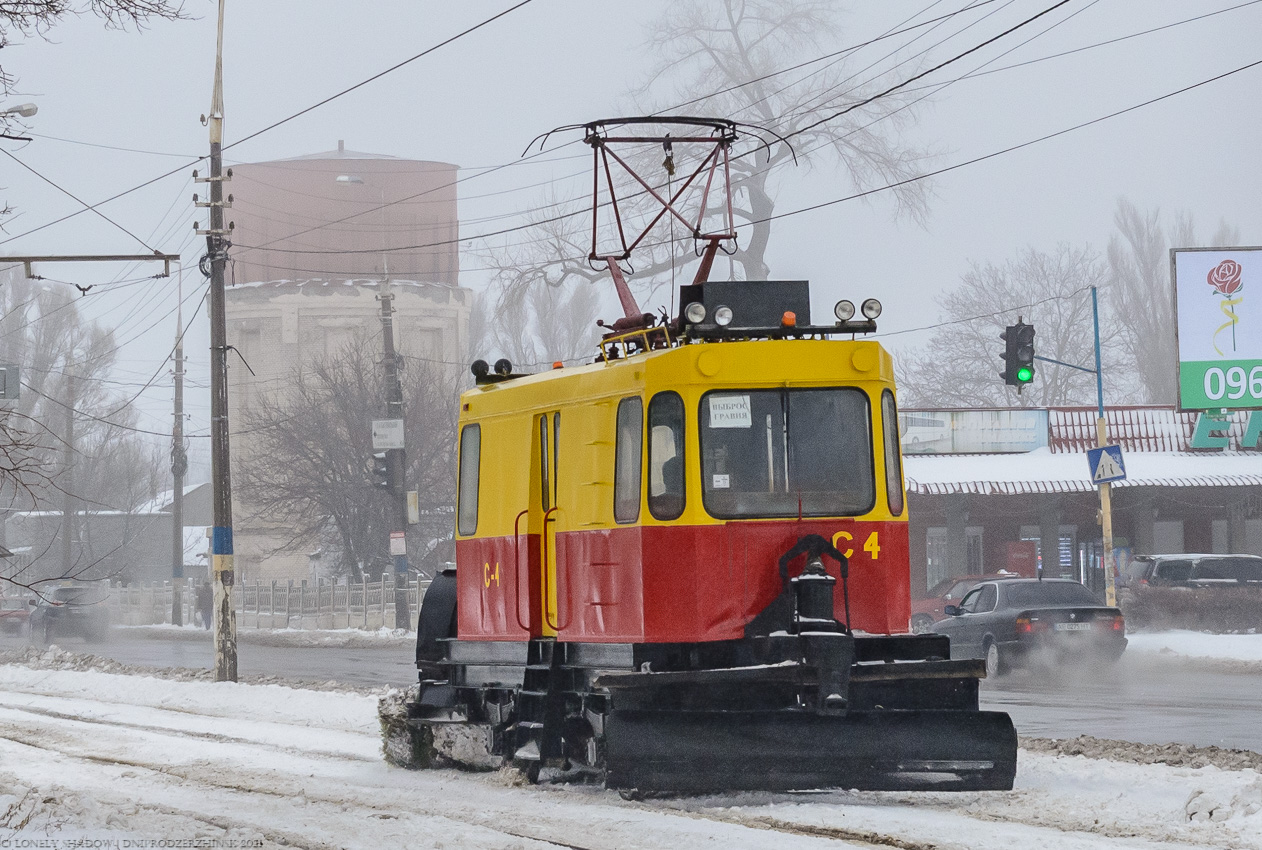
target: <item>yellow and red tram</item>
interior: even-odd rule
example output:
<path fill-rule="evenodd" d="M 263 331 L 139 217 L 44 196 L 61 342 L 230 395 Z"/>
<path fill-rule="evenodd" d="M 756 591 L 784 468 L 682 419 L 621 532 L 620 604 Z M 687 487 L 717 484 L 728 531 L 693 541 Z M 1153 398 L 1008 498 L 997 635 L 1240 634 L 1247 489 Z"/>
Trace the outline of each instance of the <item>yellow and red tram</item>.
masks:
<path fill-rule="evenodd" d="M 425 598 L 418 626 L 419 691 L 407 709 L 422 763 L 467 759 L 472 733 L 482 766 L 514 762 L 535 776 L 543 766 L 598 773 L 609 786 L 671 792 L 840 785 L 869 788 L 1009 788 L 1015 771 L 1016 734 L 1007 715 L 977 710 L 981 662 L 954 661 L 942 635 L 909 635 L 908 533 L 891 357 L 874 341 L 827 338 L 853 326 L 797 327 L 791 310 L 769 327 L 759 329 L 706 327 L 688 319 L 609 335 L 595 363 L 525 376 L 475 363 L 478 384 L 460 397 L 455 569 L 436 577 Z M 726 283 L 698 298 L 775 305 L 774 283 Z"/>
<path fill-rule="evenodd" d="M 387 740 L 387 752 L 410 764 L 515 764 L 534 777 L 542 768 L 599 775 L 609 787 L 657 792 L 830 787 L 968 789 L 1010 788 L 1015 774 L 1016 734 L 1007 714 L 978 710 L 982 662 L 952 660 L 946 636 L 908 634 L 910 607 L 907 521 L 892 360 L 877 342 L 856 337 L 875 331 L 880 302 L 837 302 L 835 324 L 812 325 L 807 281 L 710 281 L 708 272 L 720 246 L 736 243 L 731 201 L 708 205 L 705 194 L 724 177 L 737 125 L 727 120 L 653 117 L 593 122 L 584 131 L 613 196 L 610 160 L 631 167 L 608 148 L 619 143 L 661 143 L 670 167 L 677 148 L 690 143 L 709 151 L 670 198 L 637 180 L 665 209 L 630 241 L 613 199 L 619 249 L 598 251 L 599 196 L 593 195 L 592 261 L 606 263 L 626 315 L 611 326 L 591 364 L 520 375 L 506 362 L 472 364 L 477 384 L 460 397 L 455 568 L 435 577 L 421 605 L 417 644 L 418 686 L 406 703 L 406 742 Z M 641 314 L 618 265 L 666 213 L 689 224 L 692 238 L 705 245 L 694 282 L 679 289 L 679 316 Z M 706 186 L 694 222 L 685 218 L 677 202 L 691 182 Z M 644 124 L 684 125 L 685 135 L 618 135 Z M 707 210 L 721 209 L 719 229 L 706 230 Z"/>

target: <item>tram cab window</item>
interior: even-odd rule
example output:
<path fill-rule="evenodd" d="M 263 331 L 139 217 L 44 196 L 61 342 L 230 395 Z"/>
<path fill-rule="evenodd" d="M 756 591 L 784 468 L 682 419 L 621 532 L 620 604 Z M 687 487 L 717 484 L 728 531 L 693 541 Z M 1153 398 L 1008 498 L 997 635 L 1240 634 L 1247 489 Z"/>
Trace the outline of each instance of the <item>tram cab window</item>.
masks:
<path fill-rule="evenodd" d="M 476 424 L 465 425 L 461 432 L 459 449 L 458 496 L 457 514 L 458 522 L 458 532 L 462 535 L 472 535 L 476 532 L 478 517 L 479 474 L 480 460 L 480 426 Z"/>
<path fill-rule="evenodd" d="M 614 520 L 619 523 L 631 523 L 639 519 L 643 439 L 643 408 L 641 399 L 636 397 L 622 399 L 617 409 L 614 493 Z"/>
<path fill-rule="evenodd" d="M 682 514 L 685 503 L 684 445 L 684 404 L 679 395 L 673 392 L 663 392 L 655 395 L 650 402 L 648 411 L 649 427 L 649 443 L 648 508 L 653 517 L 659 520 L 674 520 Z"/>
<path fill-rule="evenodd" d="M 857 515 L 871 510 L 875 500 L 875 487 L 869 397 L 859 389 L 840 389 L 736 390 L 713 391 L 704 395 L 699 409 L 703 502 L 710 515 L 719 518 Z"/>
<path fill-rule="evenodd" d="M 888 507 L 892 515 L 898 516 L 903 513 L 904 499 L 898 427 L 898 419 L 895 400 L 892 392 L 887 389 L 882 394 L 882 412 L 884 440 L 884 461 Z"/>

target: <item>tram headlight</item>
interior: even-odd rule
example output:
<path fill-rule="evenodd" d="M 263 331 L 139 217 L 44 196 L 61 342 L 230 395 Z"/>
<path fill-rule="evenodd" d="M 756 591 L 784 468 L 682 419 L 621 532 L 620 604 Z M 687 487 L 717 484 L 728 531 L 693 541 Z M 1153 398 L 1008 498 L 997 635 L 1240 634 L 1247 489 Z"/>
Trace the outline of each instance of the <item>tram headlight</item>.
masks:
<path fill-rule="evenodd" d="M 706 317 L 706 310 L 704 305 L 699 302 L 692 302 L 686 306 L 684 314 L 689 323 L 696 324 L 703 322 Z"/>
<path fill-rule="evenodd" d="M 834 314 L 838 321 L 845 322 L 853 318 L 855 311 L 854 305 L 851 301 L 843 299 L 837 302 L 834 307 Z"/>
<path fill-rule="evenodd" d="M 861 311 L 866 318 L 870 320 L 874 320 L 880 316 L 882 311 L 882 306 L 878 299 L 871 298 L 864 301 L 861 307 Z"/>
<path fill-rule="evenodd" d="M 724 327 L 729 326 L 733 319 L 733 312 L 731 308 L 725 305 L 721 305 L 716 308 L 714 315 L 714 320 L 717 325 Z"/>

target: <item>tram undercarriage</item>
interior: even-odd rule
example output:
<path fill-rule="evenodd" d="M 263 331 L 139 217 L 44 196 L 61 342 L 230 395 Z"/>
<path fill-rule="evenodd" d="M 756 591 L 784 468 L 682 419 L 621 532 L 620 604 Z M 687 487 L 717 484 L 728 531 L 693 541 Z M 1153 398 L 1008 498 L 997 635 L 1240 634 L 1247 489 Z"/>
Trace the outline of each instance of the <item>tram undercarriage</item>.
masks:
<path fill-rule="evenodd" d="M 547 638 L 527 642 L 455 640 L 453 577 L 441 577 L 426 595 L 418 641 L 419 692 L 404 710 L 409 746 L 387 746 L 388 757 L 407 766 L 424 767 L 450 763 L 480 770 L 514 764 L 535 780 L 543 767 L 592 776 L 609 787 L 644 793 L 698 793 L 735 790 L 786 790 L 839 787 L 873 790 L 1006 790 L 1012 787 L 1016 764 L 1016 733 L 1007 714 L 978 711 L 978 680 L 985 675 L 981 661 L 950 661 L 948 638 L 936 635 L 855 636 L 830 616 L 813 617 L 812 598 L 831 605 L 833 579 L 808 567 L 740 640 L 698 644 L 573 643 Z"/>

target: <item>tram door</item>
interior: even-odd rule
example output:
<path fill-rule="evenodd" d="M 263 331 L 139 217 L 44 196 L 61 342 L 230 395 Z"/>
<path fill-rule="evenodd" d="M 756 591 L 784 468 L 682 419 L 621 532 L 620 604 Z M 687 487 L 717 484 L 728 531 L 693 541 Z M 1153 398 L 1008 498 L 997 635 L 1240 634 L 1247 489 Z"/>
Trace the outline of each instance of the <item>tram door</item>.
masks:
<path fill-rule="evenodd" d="M 560 413 L 555 411 L 538 415 L 536 422 L 534 444 L 532 448 L 532 463 L 531 534 L 538 534 L 539 546 L 539 557 L 532 560 L 539 570 L 541 633 L 546 636 L 554 636 L 562 625 L 558 619 L 558 556 L 556 531 L 559 509 L 557 502 L 557 487 Z"/>

